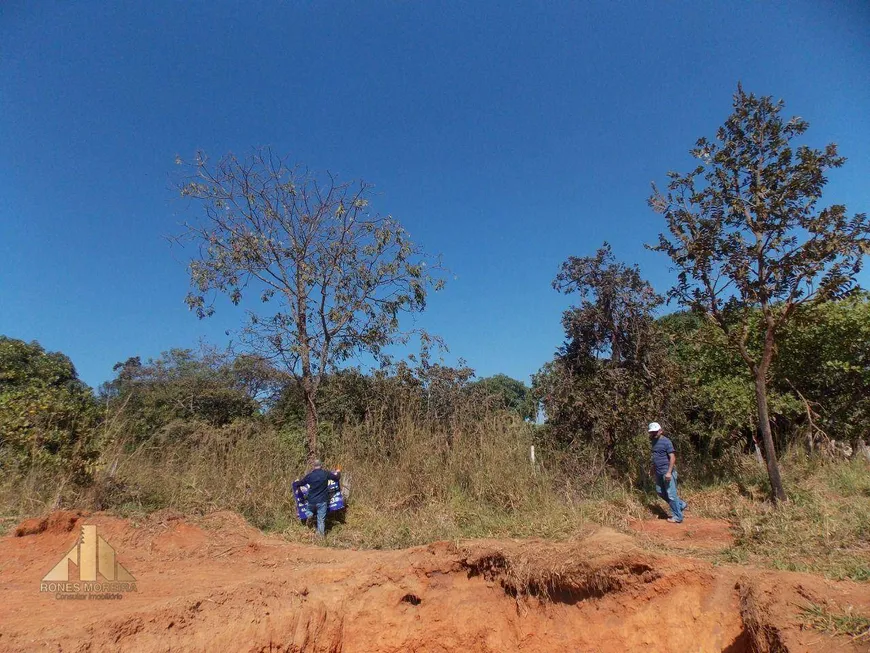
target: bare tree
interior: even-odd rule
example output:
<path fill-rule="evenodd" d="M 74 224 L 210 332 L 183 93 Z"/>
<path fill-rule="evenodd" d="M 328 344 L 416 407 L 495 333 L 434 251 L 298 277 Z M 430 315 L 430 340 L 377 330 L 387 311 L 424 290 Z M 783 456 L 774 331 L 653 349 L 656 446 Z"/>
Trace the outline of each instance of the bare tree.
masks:
<path fill-rule="evenodd" d="M 754 381 L 758 422 L 774 500 L 786 500 L 772 436 L 767 401 L 768 377 L 776 351 L 777 336 L 801 305 L 840 297 L 854 289 L 864 254 L 870 250 L 870 225 L 865 214 L 848 217 L 843 204 L 817 210 L 829 169 L 841 167 L 845 161 L 832 143 L 823 150 L 802 146 L 794 148 L 792 141 L 808 130 L 808 123 L 797 116 L 785 122 L 780 115 L 785 103 L 745 93 L 739 85 L 733 99 L 733 111 L 712 141 L 702 137 L 691 152 L 701 163 L 688 174 L 671 173 L 666 194 L 654 188 L 649 205 L 666 218 L 670 236 L 661 235 L 655 250 L 667 253 L 680 273 L 669 297 L 704 313 L 722 330 L 748 367 Z M 760 312 L 761 320 L 752 318 Z"/>
<path fill-rule="evenodd" d="M 439 265 L 427 266 L 426 256 L 394 218 L 369 213 L 370 186 L 363 182 L 342 183 L 330 174 L 318 177 L 306 169 L 291 165 L 265 147 L 242 159 L 229 154 L 213 164 L 201 153 L 188 165 L 177 159 L 186 172 L 178 186 L 182 196 L 194 200 L 201 211 L 201 221 L 184 224 L 186 230 L 178 239 L 195 242 L 199 255 L 189 265 L 191 288 L 185 302 L 201 319 L 214 313 L 214 297 L 222 292 L 237 306 L 251 293 L 267 307 L 263 310 L 248 309 L 246 323 L 239 335 L 247 350 L 264 357 L 285 371 L 299 385 L 305 404 L 309 459 L 317 452 L 317 392 L 325 373 L 362 350 L 383 361 L 386 347 L 409 336 L 399 330 L 399 315 L 423 311 L 429 289 L 440 289 L 444 281 L 437 276 Z"/>

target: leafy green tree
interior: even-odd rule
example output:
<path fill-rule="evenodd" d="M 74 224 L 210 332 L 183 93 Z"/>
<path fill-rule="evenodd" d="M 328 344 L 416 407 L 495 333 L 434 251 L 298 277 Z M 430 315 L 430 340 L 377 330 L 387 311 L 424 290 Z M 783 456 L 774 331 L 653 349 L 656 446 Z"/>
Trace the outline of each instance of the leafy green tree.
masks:
<path fill-rule="evenodd" d="M 36 341 L 29 343 L 0 335 L 0 450 L 5 454 L 1 457 L 21 470 L 38 463 L 58 464 L 75 476 L 85 476 L 88 471 L 87 465 L 95 456 L 95 431 L 99 417 L 97 407 L 89 387 L 79 380 L 74 366 L 68 357 L 58 352 L 46 352 Z"/>
<path fill-rule="evenodd" d="M 658 318 L 657 323 L 669 341 L 669 358 L 678 367 L 683 396 L 682 415 L 672 415 L 670 419 L 681 421 L 681 427 L 690 439 L 698 457 L 711 464 L 706 471 L 715 475 L 729 472 L 718 462 L 734 448 L 746 449 L 760 445 L 757 439 L 757 421 L 753 379 L 746 365 L 734 349 L 730 348 L 723 332 L 697 312 L 682 311 Z M 769 389 L 768 401 L 771 420 L 783 440 L 789 435 L 796 420 L 800 418 L 801 407 L 792 390 L 773 387 Z M 751 341 L 749 345 L 754 351 L 759 344 Z M 760 319 L 760 314 L 756 313 L 754 319 Z"/>
<path fill-rule="evenodd" d="M 779 343 L 779 355 L 774 363 L 773 376 L 780 392 L 796 392 L 801 400 L 799 408 L 811 423 L 808 435 L 811 439 L 817 436 L 846 440 L 859 448 L 870 431 L 870 323 L 870 294 L 856 293 L 848 298 L 803 307 L 784 331 Z"/>
<path fill-rule="evenodd" d="M 704 313 L 723 332 L 749 369 L 754 381 L 758 422 L 774 500 L 786 500 L 771 430 L 768 400 L 768 384 L 779 334 L 800 306 L 843 296 L 853 288 L 869 244 L 870 224 L 863 213 L 849 218 L 843 204 L 817 209 L 830 169 L 844 165 L 834 143 L 821 150 L 802 145 L 796 148 L 793 141 L 806 132 L 809 123 L 798 117 L 785 121 L 781 115 L 784 102 L 746 94 L 739 85 L 733 99 L 733 111 L 712 140 L 701 138 L 691 152 L 701 163 L 687 174 L 670 172 L 666 193 L 654 188 L 649 205 L 666 218 L 669 235 L 661 234 L 655 250 L 666 253 L 680 272 L 669 297 Z M 752 311 L 758 309 L 762 316 L 753 335 Z M 757 353 L 749 345 L 754 335 L 761 344 Z"/>
<path fill-rule="evenodd" d="M 478 390 L 488 397 L 495 399 L 498 407 L 514 411 L 523 419 L 534 419 L 536 415 L 536 405 L 530 388 L 520 381 L 504 374 L 497 374 L 493 376 L 482 378 L 472 384 L 473 388 Z"/>
<path fill-rule="evenodd" d="M 250 311 L 240 339 L 252 352 L 271 362 L 293 378 L 304 397 L 309 459 L 314 457 L 317 449 L 318 391 L 327 374 L 361 350 L 383 360 L 385 347 L 404 337 L 399 330 L 399 316 L 424 310 L 428 290 L 440 287 L 442 282 L 434 277 L 423 253 L 394 218 L 369 213 L 370 186 L 364 183 L 341 183 L 330 175 L 320 178 L 301 168 L 291 166 L 268 149 L 260 149 L 244 160 L 228 155 L 213 165 L 200 153 L 188 168 L 188 175 L 180 187 L 181 195 L 194 201 L 202 211 L 202 220 L 188 226 L 183 238 L 197 245 L 198 255 L 189 266 L 192 289 L 186 302 L 201 318 L 214 313 L 213 294 L 225 293 L 235 305 L 248 293 L 261 299 L 262 309 Z"/>
<path fill-rule="evenodd" d="M 364 374 L 358 369 L 351 367 L 337 370 L 322 379 L 318 395 L 318 415 L 321 421 L 336 425 L 348 423 L 355 424 L 363 421 L 373 400 L 372 378 Z M 306 418 L 305 399 L 298 384 L 292 382 L 285 385 L 278 400 L 270 411 L 270 418 L 278 424 L 304 424 Z"/>
<path fill-rule="evenodd" d="M 252 382 L 248 362 L 228 361 L 213 352 L 199 355 L 188 349 L 174 349 L 143 365 L 139 357 L 133 357 L 115 365 L 116 378 L 100 388 L 101 395 L 125 414 L 130 424 L 130 429 L 138 440 L 149 439 L 170 423 L 180 421 L 203 422 L 216 427 L 224 426 L 235 420 L 252 417 L 260 410 L 257 401 L 249 393 L 260 387 L 260 382 Z"/>
<path fill-rule="evenodd" d="M 83 387 L 78 379 L 76 370 L 69 358 L 60 352 L 47 352 L 35 341 L 30 343 L 0 335 L 0 393 L 27 386 L 54 387 Z"/>

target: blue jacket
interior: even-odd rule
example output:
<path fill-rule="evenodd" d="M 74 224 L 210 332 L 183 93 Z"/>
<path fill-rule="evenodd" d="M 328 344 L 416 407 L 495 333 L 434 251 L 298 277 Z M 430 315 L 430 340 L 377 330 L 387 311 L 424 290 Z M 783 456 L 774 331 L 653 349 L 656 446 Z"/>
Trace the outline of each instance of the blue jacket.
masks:
<path fill-rule="evenodd" d="M 338 482 L 341 474 L 328 471 L 319 468 L 313 470 L 300 480 L 294 481 L 293 486 L 294 493 L 300 486 L 309 485 L 307 497 L 308 504 L 315 505 L 321 503 L 328 503 L 329 499 L 328 486 L 328 481 L 331 480 Z"/>

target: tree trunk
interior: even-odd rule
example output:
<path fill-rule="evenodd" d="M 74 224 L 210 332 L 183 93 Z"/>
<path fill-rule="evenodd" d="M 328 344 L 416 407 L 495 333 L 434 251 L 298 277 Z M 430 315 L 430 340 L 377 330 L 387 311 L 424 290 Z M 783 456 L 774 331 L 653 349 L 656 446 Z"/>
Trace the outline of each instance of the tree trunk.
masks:
<path fill-rule="evenodd" d="M 310 344 L 307 331 L 307 316 L 306 309 L 307 287 L 302 276 L 300 267 L 297 271 L 296 282 L 297 300 L 296 324 L 300 349 L 301 377 L 301 384 L 306 412 L 306 428 L 308 444 L 308 461 L 311 465 L 317 458 L 317 413 L 315 399 L 319 379 L 315 379 L 312 373 Z"/>
<path fill-rule="evenodd" d="M 309 382 L 303 390 L 306 412 L 307 451 L 309 464 L 313 464 L 314 460 L 317 459 L 317 441 L 318 419 L 314 394 Z"/>
<path fill-rule="evenodd" d="M 757 371 L 755 377 L 755 384 L 759 429 L 761 433 L 765 460 L 771 486 L 772 497 L 775 502 L 788 500 L 783 487 L 776 455 L 769 419 L 767 398 L 766 377 L 765 372 Z"/>

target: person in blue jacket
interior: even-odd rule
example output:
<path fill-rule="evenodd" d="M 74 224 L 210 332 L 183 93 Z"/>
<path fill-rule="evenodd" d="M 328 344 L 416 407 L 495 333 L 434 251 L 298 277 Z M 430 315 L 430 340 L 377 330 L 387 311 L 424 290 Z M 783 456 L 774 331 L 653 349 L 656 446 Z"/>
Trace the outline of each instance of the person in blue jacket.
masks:
<path fill-rule="evenodd" d="M 328 480 L 340 481 L 340 472 L 333 472 L 322 469 L 321 460 L 315 460 L 311 471 L 301 479 L 296 480 L 292 483 L 294 494 L 299 487 L 306 485 L 309 487 L 307 496 L 308 506 L 312 514 L 316 516 L 318 535 L 325 536 L 325 524 L 329 501 Z"/>
<path fill-rule="evenodd" d="M 666 501 L 671 509 L 672 515 L 667 521 L 673 523 L 681 523 L 683 519 L 683 512 L 688 504 L 679 497 L 677 490 L 677 474 L 675 449 L 671 440 L 663 435 L 661 425 L 655 421 L 649 424 L 648 430 L 652 446 L 652 464 L 656 486 L 656 490 L 660 497 Z"/>

